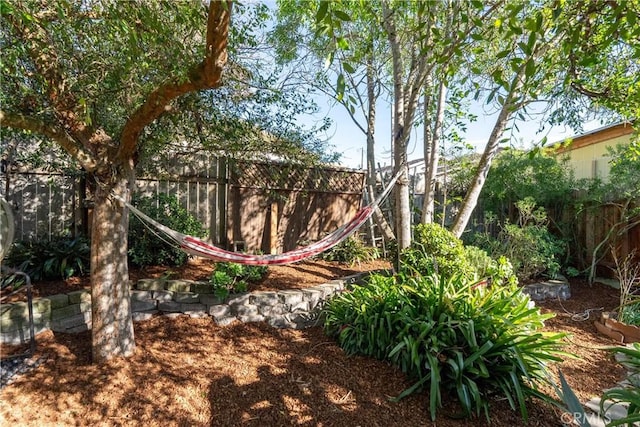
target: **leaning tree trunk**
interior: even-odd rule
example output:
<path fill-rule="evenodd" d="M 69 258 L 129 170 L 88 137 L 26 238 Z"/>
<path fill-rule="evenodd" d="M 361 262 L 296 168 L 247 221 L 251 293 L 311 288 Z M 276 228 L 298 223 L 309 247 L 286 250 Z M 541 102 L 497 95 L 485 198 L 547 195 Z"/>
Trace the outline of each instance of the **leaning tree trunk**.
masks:
<path fill-rule="evenodd" d="M 98 185 L 94 195 L 94 206 L 91 230 L 91 286 L 92 308 L 92 354 L 94 363 L 101 363 L 115 356 L 131 356 L 135 349 L 135 343 L 130 299 L 127 257 L 128 209 L 120 202 L 111 198 L 112 194 L 118 195 L 125 200 L 129 200 L 129 183 L 133 181 L 133 171 L 127 177 L 125 172 L 115 177 L 110 185 Z"/>
<path fill-rule="evenodd" d="M 526 65 L 527 61 L 523 61 L 523 63 L 512 80 L 512 87 L 503 103 L 501 110 L 495 123 L 478 165 L 471 185 L 466 194 L 452 227 L 451 232 L 460 239 L 468 223 L 475 208 L 490 169 L 493 159 L 497 154 L 499 149 L 500 139 L 512 114 L 518 109 L 518 99 L 520 96 L 520 91 L 524 84 L 523 80 L 525 75 Z"/>

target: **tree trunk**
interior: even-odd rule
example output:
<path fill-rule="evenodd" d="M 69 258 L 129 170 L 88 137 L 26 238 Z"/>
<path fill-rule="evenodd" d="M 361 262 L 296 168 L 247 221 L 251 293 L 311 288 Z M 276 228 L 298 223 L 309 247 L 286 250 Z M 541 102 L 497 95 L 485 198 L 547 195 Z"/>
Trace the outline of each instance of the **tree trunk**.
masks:
<path fill-rule="evenodd" d="M 368 102 L 367 123 L 367 188 L 369 196 L 372 200 L 375 198 L 376 176 L 375 149 L 375 132 L 376 104 L 377 97 L 375 93 L 375 85 L 373 69 L 373 61 L 370 56 L 367 62 L 367 98 Z M 373 218 L 381 233 L 384 240 L 389 241 L 395 239 L 394 233 L 379 207 L 376 207 L 373 213 Z"/>
<path fill-rule="evenodd" d="M 435 192 L 437 172 L 439 165 L 439 158 L 440 152 L 438 147 L 441 139 L 444 116 L 444 111 L 446 95 L 446 87 L 443 80 L 439 84 L 436 119 L 432 131 L 430 121 L 426 119 L 428 114 L 427 105 L 430 95 L 428 86 L 425 91 L 425 115 L 424 134 L 425 168 L 425 196 L 423 204 L 421 220 L 422 223 L 433 223 L 435 214 Z"/>
<path fill-rule="evenodd" d="M 129 182 L 133 182 L 134 175 L 131 171 L 129 176 L 123 173 L 115 177 L 112 185 L 103 186 L 99 185 L 95 191 L 91 241 L 91 286 L 92 308 L 92 354 L 94 363 L 101 363 L 117 356 L 131 356 L 135 349 L 135 343 L 130 300 L 128 267 L 127 260 L 128 210 L 119 202 L 110 197 L 112 192 L 128 201 L 130 194 Z"/>
<path fill-rule="evenodd" d="M 471 186 L 466 194 L 451 231 L 456 237 L 460 238 L 466 227 L 477 204 L 478 199 L 489 171 L 493 159 L 498 151 L 500 139 L 505 129 L 513 110 L 513 105 L 508 101 L 504 103 L 493 129 L 479 163 Z"/>
<path fill-rule="evenodd" d="M 392 138 L 394 159 L 394 173 L 401 172 L 395 187 L 395 219 L 397 243 L 399 252 L 404 249 L 409 247 L 411 242 L 411 216 L 406 145 L 408 139 L 405 133 L 405 126 L 410 123 L 407 119 L 407 112 L 405 108 L 405 90 L 402 80 L 404 68 L 400 47 L 400 43 L 396 29 L 392 10 L 387 2 L 382 2 L 382 6 L 384 19 L 383 24 L 386 30 L 392 54 L 392 65 L 394 93 Z M 413 89 L 408 84 L 408 89 Z"/>
<path fill-rule="evenodd" d="M 516 74 L 512 79 L 511 89 L 505 98 L 502 107 L 477 168 L 471 187 L 466 194 L 451 231 L 456 237 L 461 237 L 476 206 L 480 194 L 487 177 L 493 159 L 497 153 L 499 148 L 500 139 L 512 114 L 522 106 L 522 100 L 517 101 L 521 96 L 519 92 L 523 88 L 527 61 L 523 61 L 523 65 L 521 65 Z"/>

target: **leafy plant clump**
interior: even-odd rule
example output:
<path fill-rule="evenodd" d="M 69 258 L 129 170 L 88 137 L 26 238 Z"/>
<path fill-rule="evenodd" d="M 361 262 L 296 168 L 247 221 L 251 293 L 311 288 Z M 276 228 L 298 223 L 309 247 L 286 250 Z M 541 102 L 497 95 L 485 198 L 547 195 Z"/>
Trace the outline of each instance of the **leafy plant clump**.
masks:
<path fill-rule="evenodd" d="M 565 246 L 562 241 L 554 236 L 547 228 L 547 216 L 544 209 L 536 206 L 535 201 L 528 197 L 516 203 L 519 213 L 519 219 L 517 225 L 507 222 L 501 226 L 497 238 L 493 238 L 489 233 L 479 233 L 474 236 L 473 242 L 496 258 L 504 256 L 512 263 L 519 280 L 526 280 L 544 274 L 554 277 L 560 272 L 561 265 L 557 258 L 564 253 Z M 493 217 L 489 214 L 486 221 L 493 221 Z"/>
<path fill-rule="evenodd" d="M 354 235 L 347 238 L 329 250 L 319 255 L 320 258 L 327 261 L 334 261 L 343 263 L 347 263 L 351 265 L 361 262 L 372 261 L 380 257 L 378 249 L 374 247 L 366 246 L 362 240 L 357 236 Z"/>
<path fill-rule="evenodd" d="M 137 266 L 160 265 L 169 265 L 180 266 L 185 264 L 188 259 L 188 255 L 178 248 L 170 244 L 136 217 L 132 216 L 129 228 L 129 248 L 128 253 L 130 262 Z M 200 238 L 205 237 L 207 233 L 201 222 L 185 208 L 180 205 L 176 197 L 160 193 L 157 197 L 144 197 L 133 201 L 134 205 L 150 217 L 170 228 L 179 232 Z"/>
<path fill-rule="evenodd" d="M 478 286 L 460 276 L 445 277 L 432 275 L 428 276 L 398 277 L 371 276 L 367 285 L 354 287 L 353 292 L 341 294 L 329 300 L 324 309 L 326 334 L 335 337 L 348 354 L 362 354 L 391 362 L 413 379 L 414 384 L 402 393 L 399 398 L 425 388 L 429 390 L 429 406 L 433 420 L 444 398 L 456 395 L 466 415 L 484 413 L 489 417 L 489 402 L 495 394 L 503 394 L 514 410 L 519 408 L 523 419 L 527 417 L 525 401 L 528 397 L 541 395 L 536 388 L 538 383 L 547 381 L 546 366 L 548 362 L 560 360 L 562 334 L 548 334 L 540 330 L 551 314 L 543 314 L 530 304 L 529 298 L 516 286 Z"/>
<path fill-rule="evenodd" d="M 90 241 L 85 237 L 56 236 L 49 241 L 21 241 L 14 244 L 5 260 L 5 264 L 28 274 L 32 280 L 57 279 L 66 279 L 73 276 L 83 275 L 89 270 L 90 250 Z"/>
<path fill-rule="evenodd" d="M 465 246 L 465 256 L 466 260 L 474 274 L 473 279 L 476 280 L 488 279 L 493 284 L 506 284 L 513 285 L 518 283 L 517 278 L 514 272 L 513 267 L 510 262 L 506 257 L 502 256 L 495 260 L 484 250 L 474 246 Z"/>
<path fill-rule="evenodd" d="M 268 270 L 266 266 L 253 266 L 224 262 L 219 262 L 216 267 L 210 278 L 210 282 L 214 287 L 214 294 L 219 298 L 225 300 L 231 293 L 238 293 L 247 291 L 249 282 L 256 282 L 262 279 L 266 274 Z"/>
<path fill-rule="evenodd" d="M 400 270 L 410 274 L 414 272 L 426 276 L 434 274 L 449 278 L 455 275 L 474 275 L 466 259 L 464 247 L 462 241 L 440 225 L 433 223 L 417 225 L 414 229 L 414 236 L 410 247 L 402 251 L 401 255 Z"/>

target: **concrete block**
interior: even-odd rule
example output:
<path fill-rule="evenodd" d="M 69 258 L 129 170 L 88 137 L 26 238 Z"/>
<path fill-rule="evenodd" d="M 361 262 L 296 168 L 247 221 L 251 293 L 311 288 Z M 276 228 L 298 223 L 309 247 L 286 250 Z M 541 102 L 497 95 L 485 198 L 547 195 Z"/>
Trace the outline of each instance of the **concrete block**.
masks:
<path fill-rule="evenodd" d="M 84 313 L 87 312 L 91 312 L 91 304 L 92 303 L 83 301 L 79 303 L 80 309 L 80 311 Z"/>
<path fill-rule="evenodd" d="M 133 322 L 134 321 L 145 321 L 151 319 L 154 315 L 158 313 L 158 310 L 150 310 L 148 311 L 144 311 L 136 312 L 132 313 Z"/>
<path fill-rule="evenodd" d="M 58 320 L 52 320 L 51 325 L 51 329 L 57 332 L 72 332 L 69 330 L 73 330 L 76 332 L 84 331 L 90 329 L 91 319 L 91 313 L 82 313 L 70 317 L 66 317 Z"/>
<path fill-rule="evenodd" d="M 173 299 L 175 301 L 181 303 L 198 303 L 199 301 L 199 295 L 191 292 L 174 292 Z"/>
<path fill-rule="evenodd" d="M 335 279 L 337 280 L 332 280 L 325 284 L 326 285 L 330 285 L 336 289 L 341 291 L 345 289 L 345 285 L 346 281 L 341 279 Z"/>
<path fill-rule="evenodd" d="M 271 326 L 277 328 L 289 328 L 294 329 L 296 325 L 283 316 L 275 316 L 267 319 L 267 323 Z"/>
<path fill-rule="evenodd" d="M 267 291 L 261 292 L 255 292 L 250 295 L 249 302 L 250 304 L 263 305 L 274 305 L 279 303 L 280 299 L 278 296 L 277 292 Z"/>
<path fill-rule="evenodd" d="M 305 301 L 309 302 L 310 309 L 315 308 L 324 297 L 324 291 L 315 287 L 311 287 L 303 290 L 302 291 Z"/>
<path fill-rule="evenodd" d="M 1 317 L 6 313 L 11 310 L 13 304 L 11 303 L 8 303 L 4 304 L 0 304 L 0 317 Z"/>
<path fill-rule="evenodd" d="M 0 343 L 5 344 L 12 345 L 16 345 L 23 344 L 28 342 L 30 338 L 30 334 L 29 327 L 25 329 L 20 329 L 12 331 L 4 331 L 0 332 Z M 36 336 L 40 333 L 50 329 L 45 326 L 40 326 L 38 327 L 34 327 L 34 332 Z"/>
<path fill-rule="evenodd" d="M 231 316 L 214 317 L 214 322 L 220 326 L 226 326 L 238 321 L 237 317 Z"/>
<path fill-rule="evenodd" d="M 225 304 L 226 305 L 214 305 L 209 307 L 208 311 L 209 315 L 213 316 L 215 318 L 219 318 L 224 317 L 230 315 L 231 311 L 229 306 Z"/>
<path fill-rule="evenodd" d="M 16 302 L 10 305 L 10 309 L 5 312 L 1 317 L 4 318 L 26 318 L 28 315 L 28 304 L 25 302 Z"/>
<path fill-rule="evenodd" d="M 184 313 L 196 311 L 203 311 L 203 313 L 206 309 L 206 307 L 204 304 L 196 303 L 181 303 L 180 306 L 180 311 Z"/>
<path fill-rule="evenodd" d="M 163 314 L 163 316 L 168 318 L 173 319 L 177 318 L 183 315 L 183 313 L 179 312 L 167 312 Z"/>
<path fill-rule="evenodd" d="M 201 310 L 199 311 L 186 311 L 183 313 L 187 315 L 191 318 L 203 318 L 208 317 L 208 315 L 205 311 Z"/>
<path fill-rule="evenodd" d="M 133 313 L 140 312 L 144 312 L 152 310 L 156 310 L 158 306 L 158 302 L 155 300 L 133 300 L 131 303 L 131 309 Z"/>
<path fill-rule="evenodd" d="M 238 316 L 243 316 L 256 315 L 259 313 L 258 310 L 258 306 L 254 305 L 246 304 L 248 305 L 243 305 L 231 306 L 232 312 L 233 313 L 234 313 Z"/>
<path fill-rule="evenodd" d="M 224 303 L 224 299 L 218 297 L 213 294 L 200 294 L 199 297 L 199 302 L 208 306 L 215 305 L 219 305 Z"/>
<path fill-rule="evenodd" d="M 166 279 L 139 279 L 136 285 L 136 289 L 141 290 L 160 291 L 165 290 L 165 285 Z"/>
<path fill-rule="evenodd" d="M 89 290 L 76 290 L 78 291 L 74 291 L 67 294 L 68 295 L 70 304 L 79 304 L 82 302 L 89 303 L 90 305 L 91 301 L 91 294 Z"/>
<path fill-rule="evenodd" d="M 173 293 L 172 291 L 162 290 L 154 290 L 152 293 L 154 299 L 158 300 L 160 302 L 165 302 L 172 301 L 173 299 Z"/>
<path fill-rule="evenodd" d="M 9 317 L 0 319 L 0 331 L 3 333 L 13 332 L 20 329 L 29 330 L 29 320 L 28 315 L 24 317 Z M 41 313 L 34 313 L 33 322 L 34 320 L 34 327 L 49 327 L 50 323 L 50 317 Z"/>
<path fill-rule="evenodd" d="M 132 301 L 147 301 L 153 299 L 153 291 L 141 290 L 131 290 L 130 293 L 130 297 Z"/>
<path fill-rule="evenodd" d="M 278 296 L 280 300 L 283 304 L 292 305 L 296 304 L 304 300 L 304 296 L 301 290 L 282 290 L 277 292 Z"/>
<path fill-rule="evenodd" d="M 158 302 L 158 308 L 160 311 L 167 312 L 181 312 L 181 304 L 177 302 L 173 301 L 160 301 L 162 302 Z"/>
<path fill-rule="evenodd" d="M 50 296 L 46 297 L 50 302 L 50 306 L 51 310 L 64 307 L 68 305 L 69 305 L 69 299 L 67 294 L 57 294 Z"/>
<path fill-rule="evenodd" d="M 194 293 L 201 294 L 213 294 L 215 289 L 214 288 L 213 284 L 212 284 L 208 282 L 195 282 L 192 286 L 192 290 Z"/>
<path fill-rule="evenodd" d="M 194 282 L 190 280 L 167 280 L 165 285 L 165 289 L 176 292 L 191 292 L 191 287 Z"/>
<path fill-rule="evenodd" d="M 50 300 L 46 298 L 39 298 L 33 300 L 33 309 L 34 313 L 39 313 L 46 314 L 50 317 L 51 305 L 51 300 Z"/>
<path fill-rule="evenodd" d="M 82 312 L 81 309 L 80 304 L 72 304 L 64 307 L 59 308 L 51 310 L 51 318 L 52 322 L 58 321 L 67 318 L 78 315 Z"/>
<path fill-rule="evenodd" d="M 233 294 L 227 299 L 227 303 L 228 305 L 233 307 L 246 304 L 249 302 L 250 294 L 248 293 L 243 293 L 239 294 Z"/>
<path fill-rule="evenodd" d="M 311 309 L 310 306 L 310 302 L 308 301 L 300 301 L 299 303 L 295 304 L 289 306 L 289 311 L 293 312 L 294 311 L 308 311 Z"/>
<path fill-rule="evenodd" d="M 260 322 L 265 321 L 265 317 L 263 315 L 257 314 L 250 314 L 246 315 L 239 315 L 237 319 L 244 323 L 256 322 Z"/>
<path fill-rule="evenodd" d="M 327 283 L 319 285 L 318 285 L 314 288 L 321 290 L 323 293 L 323 298 L 327 298 L 333 295 L 341 290 L 344 286 L 343 284 L 335 283 Z"/>
<path fill-rule="evenodd" d="M 276 316 L 284 314 L 289 312 L 291 310 L 284 304 L 278 304 L 276 305 L 266 305 L 258 306 L 258 310 L 259 314 L 266 316 Z"/>
<path fill-rule="evenodd" d="M 89 324 L 80 324 L 76 326 L 68 328 L 65 332 L 70 333 L 78 333 L 90 330 L 92 327 L 91 323 L 87 323 Z"/>

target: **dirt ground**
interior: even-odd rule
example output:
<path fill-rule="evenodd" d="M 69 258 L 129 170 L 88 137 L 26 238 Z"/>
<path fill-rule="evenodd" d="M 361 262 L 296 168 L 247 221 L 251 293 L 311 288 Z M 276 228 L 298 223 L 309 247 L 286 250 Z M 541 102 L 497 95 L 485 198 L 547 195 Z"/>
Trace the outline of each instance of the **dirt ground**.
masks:
<path fill-rule="evenodd" d="M 48 332 L 38 335 L 37 357 L 46 357 L 46 362 L 0 391 L 0 425 L 41 426 L 71 425 L 136 426 L 330 426 L 508 426 L 523 425 L 519 412 L 513 411 L 505 400 L 496 399 L 491 405 L 490 423 L 484 418 L 465 420 L 459 418 L 455 398 L 446 398 L 435 423 L 431 423 L 426 392 L 396 402 L 389 400 L 410 385 L 401 372 L 384 362 L 362 357 L 349 357 L 318 328 L 297 331 L 275 329 L 263 323 L 217 326 L 209 319 L 191 319 L 185 316 L 174 319 L 160 316 L 135 325 L 137 350 L 132 357 L 98 366 L 91 364 L 90 332 L 72 335 Z M 611 340 L 598 334 L 592 322 L 597 311 L 586 322 L 575 317 L 589 309 L 612 309 L 617 305 L 618 291 L 603 285 L 571 281 L 572 298 L 565 302 L 551 301 L 540 303 L 543 311 L 556 313 L 556 318 L 547 321 L 546 330 L 569 332 L 566 351 L 576 356 L 550 368 L 553 373 L 560 368 L 582 401 L 597 395 L 623 378 L 624 371 L 602 347 L 615 344 Z M 271 268 L 267 277 L 252 289 L 301 288 L 360 271 L 389 267 L 383 261 L 351 267 L 334 263 L 314 262 Z M 560 426 L 563 418 L 560 411 L 539 401 L 529 403 L 529 426 Z M 192 263 L 185 268 L 173 269 L 170 277 L 196 279 L 209 277 L 211 266 L 205 263 Z M 87 286 L 86 279 L 64 282 L 49 282 L 36 285 L 36 294 L 43 295 Z M 144 271 L 131 271 L 132 278 L 153 277 L 167 273 L 161 269 L 154 268 Z M 9 346 L 2 346 L 3 356 L 19 350 Z"/>

